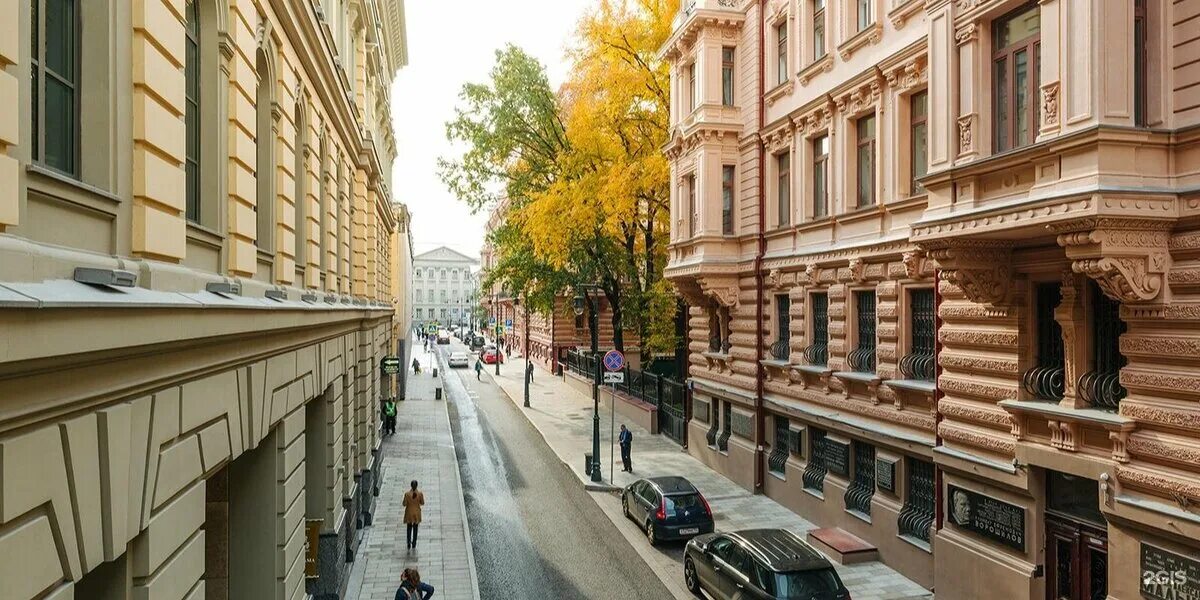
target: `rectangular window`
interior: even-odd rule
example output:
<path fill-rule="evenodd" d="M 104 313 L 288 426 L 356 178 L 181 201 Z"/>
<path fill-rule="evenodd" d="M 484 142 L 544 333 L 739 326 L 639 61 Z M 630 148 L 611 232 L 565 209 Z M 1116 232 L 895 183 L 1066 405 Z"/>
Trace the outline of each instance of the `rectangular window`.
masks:
<path fill-rule="evenodd" d="M 874 182 L 875 178 L 875 116 L 873 114 L 858 119 L 856 123 L 857 147 L 856 171 L 857 177 L 857 208 L 863 208 L 875 204 Z"/>
<path fill-rule="evenodd" d="M 774 473 L 781 474 L 785 473 L 785 465 L 790 450 L 791 436 L 789 419 L 784 416 L 774 415 L 774 443 L 768 459 L 769 470 Z"/>
<path fill-rule="evenodd" d="M 910 194 L 914 195 L 923 191 L 923 185 L 917 180 L 926 174 L 928 166 L 927 98 L 927 92 L 923 91 L 910 96 L 910 175 L 911 181 Z"/>
<path fill-rule="evenodd" d="M 722 104 L 725 106 L 733 106 L 734 104 L 735 74 L 734 49 L 730 47 L 724 47 L 722 50 Z"/>
<path fill-rule="evenodd" d="M 78 0 L 34 0 L 31 4 L 31 48 L 30 63 L 31 81 L 32 157 L 34 161 L 71 176 L 78 176 L 79 134 L 78 106 L 80 90 L 79 50 L 80 34 Z"/>
<path fill-rule="evenodd" d="M 778 225 L 782 227 L 790 224 L 790 216 L 791 212 L 790 203 L 790 153 L 785 152 L 776 156 L 777 178 L 777 193 Z"/>
<path fill-rule="evenodd" d="M 930 530 L 935 518 L 935 486 L 934 465 L 930 462 L 912 457 L 905 458 L 906 481 L 905 501 L 897 520 L 899 535 L 912 537 L 928 543 L 930 539 Z"/>
<path fill-rule="evenodd" d="M 997 20 L 993 32 L 994 47 L 993 55 L 995 143 L 995 151 L 1000 152 L 1028 145 L 1034 141 L 1038 120 L 1038 91 L 1040 43 L 1040 13 L 1037 4 L 1017 10 L 1015 14 Z"/>
<path fill-rule="evenodd" d="M 697 212 L 696 185 L 696 179 L 695 175 L 689 175 L 686 179 L 686 183 L 688 198 L 688 224 L 689 238 L 696 235 L 698 217 Z"/>
<path fill-rule="evenodd" d="M 871 501 L 875 488 L 875 449 L 873 445 L 855 440 L 852 445 L 854 456 L 854 466 L 853 479 L 844 496 L 846 510 L 869 516 L 871 512 Z"/>
<path fill-rule="evenodd" d="M 687 67 L 688 79 L 689 112 L 695 111 L 698 101 L 697 78 L 696 73 L 696 65 L 693 63 Z"/>
<path fill-rule="evenodd" d="M 910 352 L 902 358 L 899 367 L 902 374 L 906 379 L 933 381 L 934 377 L 935 315 L 934 293 L 932 289 L 924 288 L 909 291 L 909 308 Z"/>
<path fill-rule="evenodd" d="M 198 3 L 192 1 L 187 8 L 185 55 L 185 182 L 186 188 L 185 217 L 188 221 L 199 222 L 200 217 L 200 67 Z"/>
<path fill-rule="evenodd" d="M 812 332 L 811 342 L 804 352 L 804 359 L 806 364 L 814 366 L 823 366 L 827 364 L 828 330 L 828 297 L 826 293 L 815 293 L 810 296 L 810 308 Z"/>
<path fill-rule="evenodd" d="M 809 459 L 803 474 L 803 488 L 819 494 L 823 492 L 823 481 L 827 472 L 825 464 L 825 444 L 826 430 L 810 426 L 809 445 Z"/>
<path fill-rule="evenodd" d="M 1148 125 L 1147 108 L 1148 103 L 1147 84 L 1147 11 L 1146 0 L 1134 0 L 1134 52 L 1133 63 L 1134 75 L 1134 102 L 1135 126 L 1144 127 Z"/>
<path fill-rule="evenodd" d="M 875 0 L 856 0 L 857 4 L 857 30 L 862 31 L 874 23 L 873 4 Z"/>
<path fill-rule="evenodd" d="M 734 232 L 734 196 L 735 166 L 727 165 L 722 168 L 722 234 L 731 236 Z"/>
<path fill-rule="evenodd" d="M 784 84 L 788 79 L 787 52 L 787 23 L 786 20 L 776 27 L 777 63 L 777 73 L 776 84 Z"/>
<path fill-rule="evenodd" d="M 1127 390 L 1120 384 L 1120 370 L 1128 363 L 1120 349 L 1120 338 L 1126 331 L 1127 327 L 1120 315 L 1120 303 L 1110 298 L 1093 282 L 1088 283 L 1091 292 L 1092 360 L 1092 370 L 1082 376 L 1078 381 L 1077 392 L 1081 399 L 1094 408 L 1113 411 L 1118 410 L 1120 401 L 1126 396 Z"/>
<path fill-rule="evenodd" d="M 786 361 L 790 359 L 790 297 L 785 294 L 775 295 L 776 341 L 772 344 L 771 349 L 772 359 Z"/>
<path fill-rule="evenodd" d="M 1035 399 L 1055 402 L 1061 401 L 1064 394 L 1064 349 L 1061 326 L 1055 318 L 1055 310 L 1062 300 L 1060 284 L 1056 282 L 1038 283 L 1034 289 L 1035 315 L 1036 364 L 1022 376 L 1022 388 Z"/>
<path fill-rule="evenodd" d="M 857 337 L 857 344 L 855 349 L 849 353 L 847 358 L 850 368 L 857 372 L 874 373 L 876 358 L 876 297 L 874 291 L 857 291 L 854 295 L 856 313 Z"/>
<path fill-rule="evenodd" d="M 828 134 L 812 140 L 813 162 L 813 219 L 819 219 L 828 215 L 828 174 L 829 140 Z"/>
<path fill-rule="evenodd" d="M 826 53 L 825 26 L 825 0 L 813 0 L 813 59 L 814 61 L 823 57 Z"/>

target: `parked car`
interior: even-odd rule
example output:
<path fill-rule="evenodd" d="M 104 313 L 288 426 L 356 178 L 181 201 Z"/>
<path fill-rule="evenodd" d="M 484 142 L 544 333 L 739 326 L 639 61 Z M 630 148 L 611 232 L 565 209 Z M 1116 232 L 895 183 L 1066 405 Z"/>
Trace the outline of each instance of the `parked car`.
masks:
<path fill-rule="evenodd" d="M 493 364 L 499 361 L 502 365 L 504 361 L 503 354 L 493 345 L 487 345 L 481 350 L 480 354 L 483 364 Z"/>
<path fill-rule="evenodd" d="M 702 591 L 716 599 L 848 600 L 852 597 L 828 559 L 794 533 L 784 529 L 751 529 L 734 532 L 703 535 L 693 538 L 685 548 L 684 573 L 686 587 L 699 597 Z"/>
<path fill-rule="evenodd" d="M 688 539 L 697 535 L 714 532 L 714 524 L 712 511 L 701 493 L 685 478 L 677 476 L 665 476 L 637 480 L 622 491 L 622 506 L 625 516 L 634 520 L 643 530 L 652 545 L 663 540 Z"/>
<path fill-rule="evenodd" d="M 467 353 L 463 352 L 452 352 L 447 359 L 447 363 L 449 367 L 468 367 L 470 363 L 470 359 Z"/>
<path fill-rule="evenodd" d="M 438 331 L 437 338 L 437 344 L 450 344 L 450 331 L 442 329 Z"/>

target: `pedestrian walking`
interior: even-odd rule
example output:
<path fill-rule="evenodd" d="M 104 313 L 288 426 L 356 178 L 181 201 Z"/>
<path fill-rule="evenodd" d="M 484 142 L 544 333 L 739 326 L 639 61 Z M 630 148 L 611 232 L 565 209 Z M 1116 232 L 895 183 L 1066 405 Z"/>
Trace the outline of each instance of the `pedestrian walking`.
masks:
<path fill-rule="evenodd" d="M 429 600 L 434 594 L 435 588 L 431 585 L 421 581 L 419 573 L 416 568 L 407 568 L 403 570 L 401 583 L 396 595 L 396 600 Z"/>
<path fill-rule="evenodd" d="M 384 403 L 383 411 L 384 413 L 384 435 L 391 435 L 395 434 L 397 409 L 395 400 L 389 397 Z"/>
<path fill-rule="evenodd" d="M 526 370 L 526 377 L 531 384 L 533 380 L 534 368 L 531 361 L 529 361 L 528 357 L 525 358 L 527 362 L 525 372 Z"/>
<path fill-rule="evenodd" d="M 483 367 L 482 361 L 477 356 L 477 359 L 474 368 L 477 376 L 477 380 L 480 380 Z"/>
<path fill-rule="evenodd" d="M 420 374 L 420 363 L 418 359 L 414 357 L 412 362 L 412 366 L 414 374 Z"/>
<path fill-rule="evenodd" d="M 415 549 L 418 535 L 419 525 L 422 520 L 422 507 L 425 501 L 423 493 L 418 490 L 418 481 L 414 480 L 410 483 L 411 489 L 405 493 L 402 502 L 404 509 L 404 521 L 406 528 L 407 547 Z"/>
<path fill-rule="evenodd" d="M 632 473 L 631 460 L 631 447 L 633 436 L 623 423 L 620 428 L 620 433 L 618 439 L 621 451 L 621 455 L 623 463 L 623 471 Z"/>

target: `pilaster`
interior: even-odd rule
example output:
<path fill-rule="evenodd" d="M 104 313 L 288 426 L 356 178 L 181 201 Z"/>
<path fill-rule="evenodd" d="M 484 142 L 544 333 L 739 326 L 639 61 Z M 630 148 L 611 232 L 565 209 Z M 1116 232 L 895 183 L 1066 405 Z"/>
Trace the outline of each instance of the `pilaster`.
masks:
<path fill-rule="evenodd" d="M 19 162 L 16 156 L 18 152 L 21 110 L 0 110 L 0 233 L 4 232 L 7 226 L 17 225 L 19 221 Z M 10 107 L 19 106 L 19 82 L 17 74 L 21 48 L 19 31 L 21 3 L 10 2 L 0 6 L 0 105 Z"/>

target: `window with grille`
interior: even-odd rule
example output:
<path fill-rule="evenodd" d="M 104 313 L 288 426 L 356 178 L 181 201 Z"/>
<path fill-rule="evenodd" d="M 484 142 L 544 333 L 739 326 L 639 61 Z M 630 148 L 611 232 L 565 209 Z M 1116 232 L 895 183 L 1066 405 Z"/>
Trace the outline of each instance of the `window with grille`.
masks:
<path fill-rule="evenodd" d="M 722 169 L 722 232 L 725 236 L 734 234 L 734 195 L 735 167 L 731 165 L 725 165 Z"/>
<path fill-rule="evenodd" d="M 899 366 L 902 375 L 907 379 L 933 381 L 935 369 L 934 357 L 935 335 L 935 320 L 934 291 L 930 289 L 914 289 L 909 291 L 909 321 L 911 341 L 910 352 L 901 359 Z"/>
<path fill-rule="evenodd" d="M 853 444 L 853 479 L 844 496 L 845 508 L 849 511 L 857 512 L 869 516 L 871 512 L 871 501 L 875 488 L 875 449 L 873 445 L 855 440 Z"/>
<path fill-rule="evenodd" d="M 1119 377 L 1120 370 L 1127 362 L 1120 350 L 1120 337 L 1126 330 L 1126 325 L 1120 316 L 1120 303 L 1106 296 L 1094 282 L 1088 281 L 1091 294 L 1092 358 L 1092 369 L 1081 377 L 1078 384 L 1078 393 L 1083 400 L 1093 407 L 1104 410 L 1117 411 L 1120 402 L 1127 394 L 1126 389 L 1120 384 Z"/>
<path fill-rule="evenodd" d="M 774 444 L 771 452 L 768 458 L 768 465 L 770 471 L 781 474 L 785 472 L 785 465 L 790 449 L 791 440 L 789 419 L 784 416 L 774 415 Z"/>
<path fill-rule="evenodd" d="M 994 48 L 992 57 L 993 71 L 993 99 L 995 151 L 1000 152 L 1032 144 L 1036 135 L 1038 119 L 1038 84 L 1040 69 L 1040 14 L 1038 5 L 1034 3 L 1017 10 L 1013 13 L 996 21 L 993 32 Z"/>
<path fill-rule="evenodd" d="M 856 123 L 857 149 L 857 208 L 868 207 L 875 203 L 875 199 L 876 125 L 874 114 L 860 118 Z"/>
<path fill-rule="evenodd" d="M 1064 349 L 1061 326 L 1055 318 L 1055 310 L 1062 300 L 1060 284 L 1057 282 L 1037 284 L 1034 291 L 1035 312 L 1036 364 L 1024 373 L 1022 380 L 1022 388 L 1035 399 L 1056 402 L 1060 401 L 1063 397 L 1065 389 L 1064 362 Z"/>
<path fill-rule="evenodd" d="M 720 407 L 721 401 L 714 399 L 710 405 L 709 429 L 706 433 L 706 440 L 709 447 L 715 448 L 720 424 Z"/>
<path fill-rule="evenodd" d="M 31 49 L 30 60 L 32 137 L 30 141 L 33 160 L 62 173 L 75 177 L 79 175 L 78 159 L 79 155 L 80 49 L 80 20 L 78 0 L 33 0 L 31 4 Z"/>
<path fill-rule="evenodd" d="M 809 427 L 809 458 L 802 477 L 804 488 L 817 492 L 823 492 L 823 482 L 826 474 L 824 442 L 826 435 L 826 430 L 814 427 Z"/>
<path fill-rule="evenodd" d="M 935 486 L 934 465 L 927 461 L 912 457 L 906 457 L 906 495 L 904 504 L 898 516 L 899 535 L 912 537 L 930 543 L 930 530 L 935 517 Z"/>
<path fill-rule="evenodd" d="M 789 360 L 790 356 L 790 298 L 787 294 L 775 295 L 776 341 L 772 344 L 771 351 L 772 357 L 776 360 Z"/>
<path fill-rule="evenodd" d="M 806 364 L 814 366 L 823 366 L 827 364 L 828 354 L 828 297 L 826 293 L 815 293 L 810 296 L 810 309 L 812 332 L 811 343 L 804 349 L 804 359 Z"/>
<path fill-rule="evenodd" d="M 812 140 L 813 162 L 813 219 L 822 218 L 828 214 L 828 186 L 829 138 L 826 134 Z"/>
<path fill-rule="evenodd" d="M 728 441 L 731 436 L 732 430 L 732 405 L 728 401 L 721 404 L 723 410 L 722 421 L 722 431 L 720 436 L 717 441 L 717 446 L 720 451 L 724 452 L 728 451 Z"/>
<path fill-rule="evenodd" d="M 728 47 L 722 48 L 722 104 L 725 106 L 734 106 L 735 75 L 734 48 Z"/>
<path fill-rule="evenodd" d="M 848 354 L 848 362 L 852 370 L 859 372 L 875 373 L 876 351 L 876 299 L 874 291 L 860 291 L 854 293 L 856 315 L 857 337 L 857 346 Z"/>

